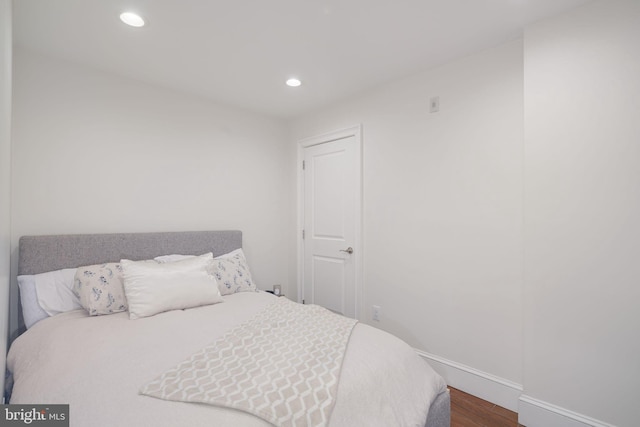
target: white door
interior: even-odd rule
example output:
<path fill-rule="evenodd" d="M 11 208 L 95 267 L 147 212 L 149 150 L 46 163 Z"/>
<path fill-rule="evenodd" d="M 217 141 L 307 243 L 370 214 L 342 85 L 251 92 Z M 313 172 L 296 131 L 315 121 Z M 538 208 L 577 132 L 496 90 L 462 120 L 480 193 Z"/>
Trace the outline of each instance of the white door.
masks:
<path fill-rule="evenodd" d="M 317 304 L 336 312 L 353 318 L 357 318 L 356 264 L 359 248 L 356 241 L 359 210 L 360 174 L 358 141 L 354 134 L 346 137 L 304 148 L 304 195 L 303 292 L 303 302 L 310 304 Z"/>

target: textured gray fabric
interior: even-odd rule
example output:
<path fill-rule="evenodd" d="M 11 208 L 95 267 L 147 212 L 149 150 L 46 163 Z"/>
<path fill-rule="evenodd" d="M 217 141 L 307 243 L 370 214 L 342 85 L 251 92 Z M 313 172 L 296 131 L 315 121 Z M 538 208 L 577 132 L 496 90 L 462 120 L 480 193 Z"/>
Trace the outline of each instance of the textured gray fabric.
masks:
<path fill-rule="evenodd" d="M 123 259 L 140 260 L 153 258 L 157 256 L 173 254 L 198 255 L 209 252 L 217 256 L 242 247 L 242 231 L 226 231 L 169 232 L 149 233 L 93 234 L 72 235 L 22 236 L 19 242 L 19 256 L 18 275 L 34 274 L 107 262 L 117 262 Z"/>
<path fill-rule="evenodd" d="M 446 391 L 438 395 L 430 407 L 427 421 L 424 427 L 450 427 L 450 422 L 451 418 L 450 413 L 450 394 L 448 388 Z"/>

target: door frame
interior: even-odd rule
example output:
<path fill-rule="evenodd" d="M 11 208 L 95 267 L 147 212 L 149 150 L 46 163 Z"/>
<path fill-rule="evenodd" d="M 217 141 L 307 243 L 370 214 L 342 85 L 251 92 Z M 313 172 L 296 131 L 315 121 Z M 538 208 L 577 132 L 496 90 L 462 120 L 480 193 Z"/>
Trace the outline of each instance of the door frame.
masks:
<path fill-rule="evenodd" d="M 363 245 L 363 189 L 362 124 L 326 133 L 316 136 L 303 139 L 298 141 L 297 156 L 297 191 L 298 195 L 296 240 L 297 244 L 297 283 L 298 302 L 301 303 L 303 298 L 304 264 L 304 244 L 302 236 L 302 231 L 304 227 L 304 206 L 305 202 L 303 162 L 304 158 L 304 150 L 309 147 L 353 136 L 356 144 L 355 150 L 358 169 L 355 174 L 356 201 L 355 206 L 355 240 L 354 245 L 356 249 L 353 255 L 355 270 L 355 311 L 357 320 L 362 320 L 363 294 L 363 266 L 364 254 Z"/>

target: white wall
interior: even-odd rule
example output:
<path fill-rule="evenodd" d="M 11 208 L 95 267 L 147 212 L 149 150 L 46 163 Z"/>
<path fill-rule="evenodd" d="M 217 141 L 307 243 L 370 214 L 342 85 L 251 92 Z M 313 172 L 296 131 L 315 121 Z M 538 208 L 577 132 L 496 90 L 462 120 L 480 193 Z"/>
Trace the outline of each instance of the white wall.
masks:
<path fill-rule="evenodd" d="M 387 85 L 361 97 L 298 119 L 292 123 L 292 139 L 296 142 L 304 138 L 362 123 L 364 146 L 364 305 L 365 321 L 398 335 L 416 348 L 517 383 L 522 382 L 522 175 L 523 93 L 522 44 L 517 41 Z M 382 322 L 370 322 L 369 313 L 373 304 L 381 306 Z M 431 96 L 440 96 L 440 113 L 427 112 Z"/>
<path fill-rule="evenodd" d="M 38 234 L 165 231 L 216 229 L 238 229 L 243 231 L 246 254 L 259 288 L 270 288 L 276 282 L 288 287 L 287 228 L 291 217 L 287 175 L 287 135 L 284 123 L 254 114 L 216 105 L 209 101 L 166 90 L 16 48 L 14 61 L 12 246 L 15 252 L 19 236 Z M 13 256 L 14 273 L 18 260 Z"/>
<path fill-rule="evenodd" d="M 4 373 L 6 357 L 6 348 L 8 332 L 8 312 L 10 281 L 10 228 L 11 222 L 10 215 L 11 209 L 10 205 L 11 177 L 10 173 L 11 163 L 11 119 L 12 33 L 12 0 L 0 0 L 0 134 L 0 368 L 2 373 L 0 377 L 0 394 L 3 394 L 4 386 Z"/>
<path fill-rule="evenodd" d="M 602 0 L 528 27 L 522 42 L 514 42 L 390 84 L 366 94 L 291 122 L 289 144 L 285 144 L 285 128 L 278 122 L 20 50 L 14 61 L 13 251 L 21 234 L 243 228 L 252 268 L 264 288 L 278 281 L 295 293 L 295 252 L 292 240 L 295 209 L 294 171 L 296 143 L 292 141 L 363 123 L 364 145 L 365 314 L 374 303 L 382 307 L 382 322 L 374 324 L 402 337 L 418 349 L 524 386 L 527 408 L 523 422 L 529 427 L 563 425 L 602 425 L 592 418 L 621 427 L 637 425 L 640 376 L 640 264 L 637 259 L 640 236 L 640 144 L 640 2 L 633 0 Z M 542 422 L 530 403 L 582 420 L 563 423 L 553 416 Z M 428 114 L 428 98 L 440 95 L 441 112 Z M 246 168 L 220 158 L 245 159 Z M 0 196 L 8 197 L 5 174 Z M 0 138 L 3 157 L 10 146 Z M 197 182 L 206 190 L 189 190 Z"/>
<path fill-rule="evenodd" d="M 525 394 L 618 426 L 637 426 L 640 419 L 640 210 L 640 2 L 636 0 L 598 1 L 566 14 L 532 25 L 525 33 L 525 225 Z"/>
<path fill-rule="evenodd" d="M 504 379 L 522 385 L 520 422 L 529 427 L 635 426 L 640 418 L 640 309 L 640 264 L 638 260 L 640 235 L 640 7 L 638 0 L 602 0 L 535 24 L 526 29 L 523 44 L 516 42 L 386 85 L 368 94 L 301 117 L 292 123 L 292 141 L 362 123 L 364 140 L 365 313 L 372 304 L 382 305 L 383 321 L 375 325 L 397 334 L 414 346 L 466 371 L 478 370 L 489 382 Z M 440 95 L 441 112 L 427 114 L 429 97 Z M 455 377 L 462 388 L 475 386 L 468 376 Z"/>

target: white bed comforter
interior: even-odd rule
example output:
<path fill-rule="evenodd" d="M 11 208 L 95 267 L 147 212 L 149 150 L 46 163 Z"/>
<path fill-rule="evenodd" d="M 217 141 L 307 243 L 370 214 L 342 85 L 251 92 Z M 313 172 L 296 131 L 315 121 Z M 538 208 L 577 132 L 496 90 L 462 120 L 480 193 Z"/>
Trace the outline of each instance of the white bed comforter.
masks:
<path fill-rule="evenodd" d="M 8 355 L 8 368 L 15 378 L 11 403 L 45 404 L 70 403 L 71 426 L 141 426 L 217 426 L 269 426 L 267 422 L 247 413 L 208 405 L 161 400 L 138 394 L 141 386 L 217 339 L 228 330 L 249 319 L 267 305 L 275 301 L 272 295 L 264 293 L 241 293 L 225 297 L 224 303 L 192 309 L 167 312 L 148 318 L 129 320 L 127 313 L 93 317 L 79 310 L 61 314 L 39 322 L 14 342 Z M 331 427 L 374 426 L 424 426 L 430 404 L 446 387 L 444 381 L 407 344 L 387 333 L 363 324 L 356 324 L 345 354 L 336 403 L 329 422 Z"/>

